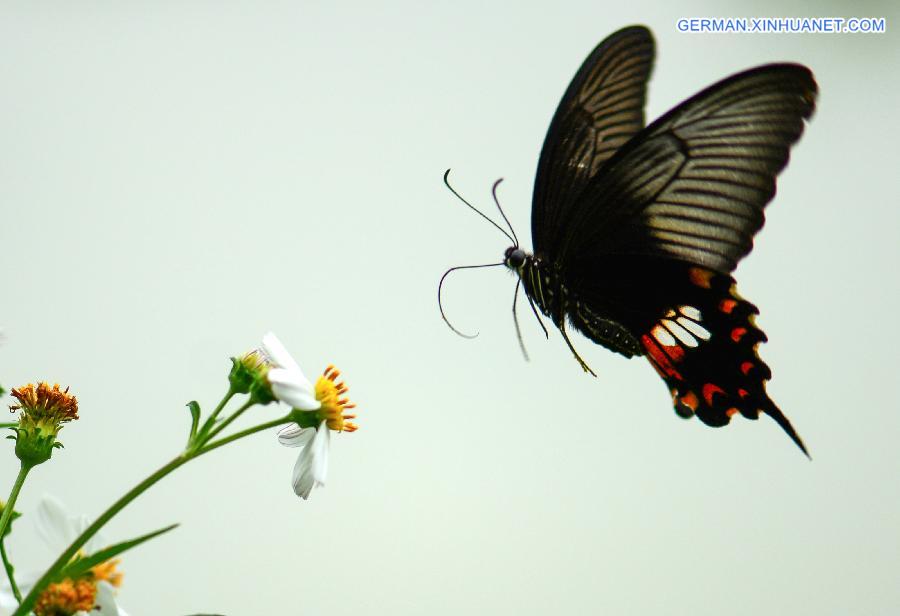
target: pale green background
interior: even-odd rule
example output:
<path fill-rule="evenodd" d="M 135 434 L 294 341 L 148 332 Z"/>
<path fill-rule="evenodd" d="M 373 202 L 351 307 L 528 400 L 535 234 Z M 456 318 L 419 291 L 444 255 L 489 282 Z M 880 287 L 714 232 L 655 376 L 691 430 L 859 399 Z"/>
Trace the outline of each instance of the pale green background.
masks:
<path fill-rule="evenodd" d="M 124 557 L 121 602 L 133 616 L 186 613 L 355 615 L 560 614 L 900 614 L 900 418 L 897 387 L 898 146 L 897 15 L 894 3 L 826 3 L 816 15 L 888 17 L 885 35 L 685 35 L 674 30 L 679 16 L 809 16 L 806 3 L 488 3 L 462 0 L 444 3 L 144 3 L 54 2 L 4 3 L 0 11 L 0 185 L 3 299 L 0 380 L 7 387 L 42 378 L 68 384 L 79 397 L 82 419 L 62 432 L 66 447 L 28 483 L 18 509 L 30 513 L 44 491 L 91 515 L 180 449 L 186 436 L 188 399 L 211 407 L 224 389 L 229 356 L 251 348 L 272 328 L 312 374 L 333 361 L 343 370 L 360 409 L 361 431 L 333 439 L 330 484 L 302 503 L 288 486 L 295 454 L 266 433 L 189 465 L 139 500 L 107 528 L 107 538 L 122 539 L 178 520 L 181 529 Z M 449 166 L 460 191 L 489 209 L 489 184 L 504 175 L 501 197 L 520 236 L 528 237 L 531 184 L 541 142 L 557 101 L 583 58 L 604 36 L 631 22 L 648 24 L 658 40 L 658 58 L 648 93 L 650 119 L 727 74 L 769 61 L 799 61 L 813 68 L 822 92 L 818 111 L 794 153 L 753 253 L 738 270 L 741 292 L 761 307 L 759 322 L 772 340 L 761 351 L 775 373 L 769 390 L 803 435 L 815 460 L 809 463 L 770 419 L 716 430 L 675 418 L 666 389 L 644 360 L 626 361 L 578 337 L 575 342 L 600 378 L 584 376 L 557 334 L 547 343 L 526 311 L 522 323 L 533 361 L 522 361 L 509 313 L 514 279 L 499 270 L 459 275 L 446 286 L 446 308 L 461 327 L 482 332 L 475 342 L 455 337 L 438 318 L 437 278 L 450 265 L 497 261 L 507 240 L 451 197 L 440 181 Z M 51 556 L 23 519 L 9 545 L 22 571 L 45 565 Z M 2 480 L 8 487 L 15 469 L 9 442 Z"/>

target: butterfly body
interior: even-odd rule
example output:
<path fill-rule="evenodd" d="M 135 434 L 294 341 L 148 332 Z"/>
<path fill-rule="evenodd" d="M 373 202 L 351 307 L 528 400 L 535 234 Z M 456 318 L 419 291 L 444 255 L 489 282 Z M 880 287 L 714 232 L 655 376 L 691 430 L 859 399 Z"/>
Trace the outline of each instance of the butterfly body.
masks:
<path fill-rule="evenodd" d="M 557 328 L 563 329 L 567 323 L 593 341 L 627 357 L 643 354 L 638 339 L 625 327 L 617 322 L 598 314 L 597 307 L 603 304 L 595 300 L 590 302 L 583 301 L 577 290 L 573 291 L 565 279 L 562 271 L 551 263 L 547 263 L 538 256 L 518 250 L 522 254 L 521 263 L 509 256 L 517 251 L 516 247 L 510 247 L 505 254 L 505 264 L 520 277 L 524 291 L 542 313 L 549 318 Z"/>
<path fill-rule="evenodd" d="M 566 333 L 568 326 L 598 344 L 627 357 L 645 356 L 668 386 L 676 412 L 683 417 L 696 416 L 710 426 L 725 426 L 735 414 L 754 420 L 762 412 L 772 417 L 805 453 L 805 445 L 764 389 L 772 373 L 756 352 L 766 336 L 753 322 L 758 308 L 738 295 L 731 272 L 752 248 L 754 235 L 764 224 L 764 209 L 775 193 L 775 182 L 814 107 L 817 87 L 809 69 L 796 64 L 768 64 L 730 76 L 696 94 L 645 127 L 643 109 L 655 46 L 649 30 L 638 25 L 618 31 L 599 44 L 584 62 L 564 94 L 549 127 L 539 159 L 532 203 L 533 254 L 515 245 L 506 250 L 503 263 L 516 273 L 530 303 L 553 322 L 584 369 L 589 371 Z"/>

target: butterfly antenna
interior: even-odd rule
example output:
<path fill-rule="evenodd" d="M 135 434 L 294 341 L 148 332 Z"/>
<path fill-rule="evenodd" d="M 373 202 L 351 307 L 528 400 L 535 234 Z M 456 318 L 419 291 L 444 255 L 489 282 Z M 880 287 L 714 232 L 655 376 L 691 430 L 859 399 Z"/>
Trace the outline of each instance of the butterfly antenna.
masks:
<path fill-rule="evenodd" d="M 448 189 L 460 200 L 470 208 L 498 229 L 512 242 L 518 247 L 518 243 L 514 238 L 495 222 L 475 207 L 460 195 L 450 184 L 448 178 L 451 170 L 448 169 L 443 176 L 443 180 Z"/>
<path fill-rule="evenodd" d="M 520 245 L 516 234 L 508 218 L 499 203 L 497 196 L 497 188 L 503 180 L 503 178 L 498 178 L 492 186 L 492 197 L 500 213 L 510 230 L 513 236 L 514 244 L 517 248 Z"/>
<path fill-rule="evenodd" d="M 512 306 L 512 310 L 516 332 L 517 337 L 521 350 L 526 361 L 530 361 L 530 359 L 525 346 L 517 316 L 517 310 L 516 312 L 518 294 L 521 283 L 521 278 L 517 282 L 514 293 L 514 298 Z"/>
<path fill-rule="evenodd" d="M 543 323 L 533 302 L 530 296 L 526 292 L 526 297 L 533 312 L 535 317 L 542 329 L 545 334 L 545 338 L 549 339 L 549 334 L 547 329 Z"/>
<path fill-rule="evenodd" d="M 442 318 L 454 333 L 464 338 L 471 339 L 478 336 L 478 331 L 474 334 L 465 334 L 452 325 L 446 316 L 442 304 L 442 286 L 446 277 L 452 272 L 458 270 L 503 266 L 505 264 L 501 262 L 502 263 L 497 263 L 478 265 L 458 266 L 448 269 L 442 276 L 439 283 L 438 294 L 439 308 Z"/>

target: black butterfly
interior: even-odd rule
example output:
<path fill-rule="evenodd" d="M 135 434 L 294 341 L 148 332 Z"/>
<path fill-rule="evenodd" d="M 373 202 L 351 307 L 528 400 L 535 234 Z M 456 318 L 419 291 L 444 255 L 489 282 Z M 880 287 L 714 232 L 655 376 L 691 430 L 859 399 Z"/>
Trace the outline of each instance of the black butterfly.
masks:
<path fill-rule="evenodd" d="M 817 86 L 809 69 L 795 64 L 770 64 L 747 70 L 708 87 L 644 128 L 645 88 L 655 54 L 651 32 L 639 25 L 618 31 L 599 44 L 582 65 L 561 100 L 548 130 L 538 165 L 532 208 L 533 255 L 514 245 L 506 250 L 503 264 L 516 273 L 530 303 L 553 321 L 582 367 L 593 374 L 575 350 L 566 332 L 567 324 L 591 340 L 625 356 L 645 355 L 670 389 L 676 413 L 685 418 L 695 415 L 710 426 L 725 426 L 735 414 L 757 420 L 760 410 L 773 418 L 806 454 L 806 448 L 790 423 L 764 390 L 772 372 L 757 354 L 757 345 L 767 337 L 753 322 L 758 309 L 737 294 L 731 272 L 752 247 L 752 238 L 764 223 L 763 209 L 776 193 L 775 178 L 788 161 L 790 146 L 798 139 L 814 108 Z"/>

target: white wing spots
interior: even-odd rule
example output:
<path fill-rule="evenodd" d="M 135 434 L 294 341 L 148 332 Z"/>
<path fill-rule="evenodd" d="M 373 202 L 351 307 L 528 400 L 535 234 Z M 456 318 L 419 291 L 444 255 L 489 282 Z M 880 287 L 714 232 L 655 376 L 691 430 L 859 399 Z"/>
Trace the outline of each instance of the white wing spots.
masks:
<path fill-rule="evenodd" d="M 701 312 L 695 307 L 687 305 L 678 306 L 678 310 L 682 316 L 677 318 L 676 321 L 698 339 L 703 340 L 709 340 L 711 333 L 700 324 L 702 317 Z"/>
<path fill-rule="evenodd" d="M 710 332 L 708 331 L 698 323 L 684 317 L 679 317 L 676 322 L 683 327 L 696 337 L 704 341 L 710 339 Z"/>
<path fill-rule="evenodd" d="M 699 341 L 686 329 L 674 321 L 667 319 L 662 319 L 660 323 L 684 345 L 691 348 L 697 347 L 699 345 Z"/>
<path fill-rule="evenodd" d="M 677 347 L 697 348 L 702 341 L 710 340 L 711 333 L 700 324 L 702 317 L 700 310 L 693 306 L 687 305 L 678 306 L 677 310 L 671 309 L 666 312 L 665 316 L 651 331 L 651 335 L 664 347 Z"/>
<path fill-rule="evenodd" d="M 670 347 L 678 345 L 675 338 L 661 325 L 658 324 L 652 329 L 651 333 L 658 343 L 666 347 Z"/>
<path fill-rule="evenodd" d="M 692 306 L 686 305 L 681 305 L 678 309 L 681 314 L 698 323 L 701 319 L 701 315 L 700 311 L 696 308 Z M 669 316 L 674 316 L 674 311 L 670 311 Z"/>

